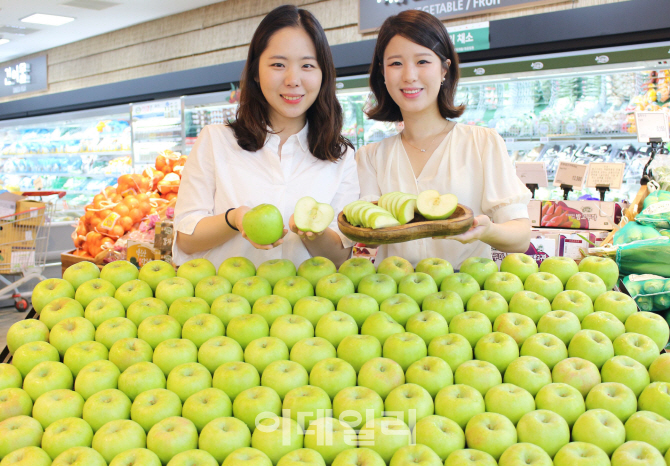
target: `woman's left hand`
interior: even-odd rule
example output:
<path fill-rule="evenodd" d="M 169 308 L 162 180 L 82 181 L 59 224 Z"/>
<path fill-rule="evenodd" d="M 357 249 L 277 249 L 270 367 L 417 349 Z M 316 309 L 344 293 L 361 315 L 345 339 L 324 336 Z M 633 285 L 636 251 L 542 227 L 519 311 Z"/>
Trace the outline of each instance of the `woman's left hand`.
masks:
<path fill-rule="evenodd" d="M 472 225 L 468 231 L 459 235 L 447 237 L 436 237 L 433 239 L 449 239 L 461 242 L 463 244 L 468 244 L 477 241 L 482 241 L 487 235 L 492 224 L 491 219 L 485 215 L 481 215 L 474 217 Z"/>
<path fill-rule="evenodd" d="M 289 223 L 289 229 L 300 237 L 300 239 L 307 239 L 311 241 L 315 240 L 315 239 L 324 234 L 325 230 L 317 233 L 311 232 L 306 232 L 299 230 L 295 224 L 293 215 L 290 216 Z"/>

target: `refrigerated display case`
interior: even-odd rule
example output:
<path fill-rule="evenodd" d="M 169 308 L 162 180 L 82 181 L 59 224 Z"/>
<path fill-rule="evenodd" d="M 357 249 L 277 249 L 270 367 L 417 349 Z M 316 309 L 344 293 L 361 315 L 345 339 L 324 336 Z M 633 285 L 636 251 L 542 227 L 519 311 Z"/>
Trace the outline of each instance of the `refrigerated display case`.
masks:
<path fill-rule="evenodd" d="M 184 103 L 182 98 L 139 103 L 131 104 L 132 139 L 132 146 L 134 169 L 135 173 L 141 173 L 145 168 L 154 164 L 157 156 L 161 151 L 168 150 L 181 153 L 183 149 L 184 132 L 183 117 Z"/>
<path fill-rule="evenodd" d="M 184 123 L 185 133 L 183 153 L 188 155 L 192 148 L 198 135 L 205 125 L 212 124 L 224 124 L 235 119 L 236 112 L 238 104 L 239 92 L 233 86 L 233 90 L 217 93 L 184 97 Z"/>

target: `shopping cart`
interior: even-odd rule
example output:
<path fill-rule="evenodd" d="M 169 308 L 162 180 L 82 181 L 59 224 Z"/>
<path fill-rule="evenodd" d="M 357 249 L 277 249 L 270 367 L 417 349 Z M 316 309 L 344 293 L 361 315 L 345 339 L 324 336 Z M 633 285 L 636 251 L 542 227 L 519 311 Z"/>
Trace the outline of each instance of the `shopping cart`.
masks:
<path fill-rule="evenodd" d="M 42 274 L 45 266 L 50 229 L 57 199 L 64 197 L 66 193 L 62 191 L 36 191 L 20 193 L 28 201 L 36 201 L 28 204 L 19 204 L 19 210 L 25 206 L 25 210 L 6 216 L 0 217 L 0 286 L 5 285 L 0 291 L 0 300 L 14 299 L 16 310 L 23 312 L 29 310 L 30 304 L 27 299 L 32 295 L 32 291 L 28 292 L 20 292 L 18 287 L 34 279 L 41 281 L 46 279 Z M 13 282 L 6 277 L 22 276 Z"/>

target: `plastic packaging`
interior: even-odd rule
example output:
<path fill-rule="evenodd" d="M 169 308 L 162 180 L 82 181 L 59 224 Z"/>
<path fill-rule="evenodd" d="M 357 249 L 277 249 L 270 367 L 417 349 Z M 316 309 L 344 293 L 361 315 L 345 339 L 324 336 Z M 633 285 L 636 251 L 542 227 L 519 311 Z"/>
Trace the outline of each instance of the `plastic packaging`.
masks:
<path fill-rule="evenodd" d="M 623 279 L 623 283 L 633 299 L 635 300 L 641 311 L 656 312 L 663 311 L 670 308 L 670 279 L 655 275 L 649 274 L 637 275 L 633 274 L 628 276 Z"/>

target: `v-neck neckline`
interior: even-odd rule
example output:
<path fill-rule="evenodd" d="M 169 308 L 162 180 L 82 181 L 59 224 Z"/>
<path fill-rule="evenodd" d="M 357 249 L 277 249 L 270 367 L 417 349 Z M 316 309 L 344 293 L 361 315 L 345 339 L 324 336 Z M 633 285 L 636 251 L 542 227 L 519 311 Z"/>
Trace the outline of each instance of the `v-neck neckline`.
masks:
<path fill-rule="evenodd" d="M 458 123 L 454 122 L 454 125 L 448 133 L 444 136 L 442 140 L 435 149 L 429 157 L 423 167 L 420 173 L 416 175 L 412 166 L 411 161 L 402 141 L 402 138 L 400 132 L 397 136 L 397 142 L 400 146 L 403 154 L 415 181 L 416 188 L 418 192 L 418 183 L 421 178 L 429 165 L 435 157 L 437 152 L 450 137 L 456 128 Z"/>

